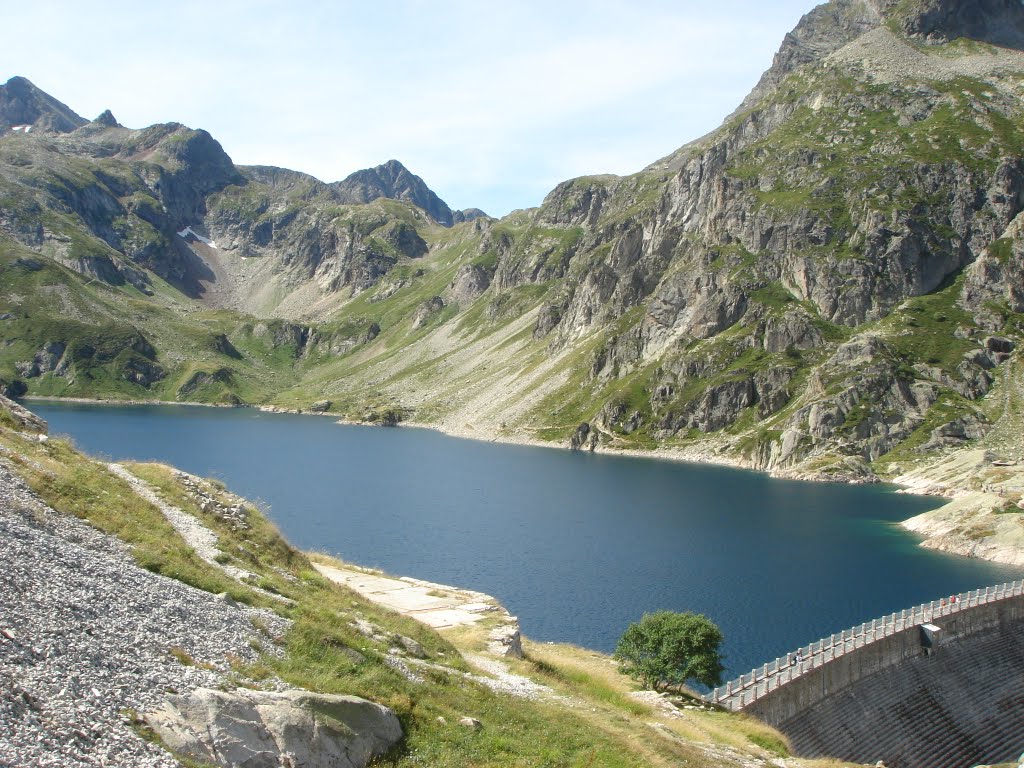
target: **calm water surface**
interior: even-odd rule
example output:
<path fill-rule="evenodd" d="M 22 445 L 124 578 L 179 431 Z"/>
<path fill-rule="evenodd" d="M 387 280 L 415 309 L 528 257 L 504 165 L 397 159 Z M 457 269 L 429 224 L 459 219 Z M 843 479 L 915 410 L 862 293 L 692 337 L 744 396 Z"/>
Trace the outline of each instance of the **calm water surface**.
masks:
<path fill-rule="evenodd" d="M 871 618 L 952 593 L 1022 577 L 1024 570 L 924 550 L 895 523 L 936 505 L 936 500 L 890 493 L 889 489 L 773 480 L 761 474 L 725 468 L 458 440 L 427 430 L 341 426 L 323 417 L 263 413 L 255 410 L 167 406 L 120 407 L 30 403 L 51 424 L 51 433 L 69 433 L 85 451 L 113 458 L 157 459 L 199 475 L 220 477 L 237 493 L 265 502 L 285 535 L 299 547 L 336 553 L 350 561 L 404 575 L 475 589 L 497 596 L 534 640 L 564 641 L 610 652 L 622 631 L 645 612 L 664 608 L 705 613 L 723 629 L 729 674 L 737 674 L 793 648 Z"/>

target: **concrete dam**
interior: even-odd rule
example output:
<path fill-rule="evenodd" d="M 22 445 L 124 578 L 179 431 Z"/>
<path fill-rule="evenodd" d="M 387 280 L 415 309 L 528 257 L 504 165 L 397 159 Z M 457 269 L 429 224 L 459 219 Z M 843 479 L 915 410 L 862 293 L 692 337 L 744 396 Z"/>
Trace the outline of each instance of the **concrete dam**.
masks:
<path fill-rule="evenodd" d="M 788 737 L 794 754 L 803 757 L 832 757 L 859 763 L 883 761 L 888 768 L 957 768 L 1016 760 L 1024 749 L 1024 580 L 947 597 L 868 622 L 788 653 L 710 692 L 704 699 L 731 710 L 746 712 L 776 727 Z"/>

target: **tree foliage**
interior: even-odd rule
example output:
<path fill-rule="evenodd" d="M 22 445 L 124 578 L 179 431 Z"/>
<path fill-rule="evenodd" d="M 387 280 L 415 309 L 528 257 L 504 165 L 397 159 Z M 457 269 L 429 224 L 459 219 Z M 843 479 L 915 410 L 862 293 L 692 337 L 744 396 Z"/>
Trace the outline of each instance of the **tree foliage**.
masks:
<path fill-rule="evenodd" d="M 613 656 L 621 663 L 620 671 L 633 677 L 646 687 L 659 690 L 671 685 L 678 685 L 690 680 L 712 687 L 720 684 L 724 669 L 719 647 L 723 640 L 722 633 L 712 621 L 700 614 L 660 611 L 644 615 L 640 621 L 631 624 L 621 636 Z"/>

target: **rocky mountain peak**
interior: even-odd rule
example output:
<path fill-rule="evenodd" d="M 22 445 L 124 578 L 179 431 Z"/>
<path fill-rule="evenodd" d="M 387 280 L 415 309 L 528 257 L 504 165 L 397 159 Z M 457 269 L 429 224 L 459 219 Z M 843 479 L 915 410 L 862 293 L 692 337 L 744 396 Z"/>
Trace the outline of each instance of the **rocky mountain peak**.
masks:
<path fill-rule="evenodd" d="M 368 203 L 381 197 L 409 202 L 421 208 L 438 222 L 446 226 L 451 226 L 454 222 L 454 214 L 447 204 L 436 195 L 419 176 L 414 175 L 398 160 L 393 159 L 374 168 L 357 171 L 342 181 L 331 185 L 337 194 L 346 202 L 354 204 Z"/>
<path fill-rule="evenodd" d="M 816 63 L 871 30 L 886 24 L 895 32 L 918 43 L 942 43 L 963 38 L 1024 50 L 1024 5 L 1018 0 L 831 0 L 809 11 L 784 39 L 770 67 L 734 114 L 751 109 L 788 75 L 799 67 Z"/>
<path fill-rule="evenodd" d="M 907 36 L 935 43 L 949 42 L 958 38 L 966 38 L 1018 49 L 1024 48 L 1024 5 L 1018 0 L 918 0 L 909 4 L 903 0 L 873 0 L 888 20 Z"/>
<path fill-rule="evenodd" d="M 0 127 L 31 126 L 36 129 L 66 133 L 72 131 L 88 122 L 68 107 L 47 94 L 24 77 L 16 76 L 9 79 L 4 85 L 0 85 Z"/>
<path fill-rule="evenodd" d="M 396 159 L 390 159 L 382 165 L 377 167 L 377 171 L 383 175 L 388 175 L 392 180 L 397 180 L 407 175 L 411 175 L 407 168 L 401 162 Z"/>
<path fill-rule="evenodd" d="M 744 100 L 734 114 L 750 109 L 792 72 L 801 66 L 821 61 L 830 54 L 858 37 L 883 23 L 885 10 L 882 6 L 890 4 L 890 0 L 833 0 L 816 7 L 802 17 L 795 28 L 785 36 L 770 68 L 764 73 L 756 86 Z"/>
<path fill-rule="evenodd" d="M 95 124 L 107 127 L 116 127 L 118 128 L 123 127 L 117 121 L 111 111 L 112 110 L 107 109 L 91 122 Z"/>
<path fill-rule="evenodd" d="M 454 212 L 453 217 L 455 223 L 459 223 L 476 220 L 482 218 L 489 218 L 488 214 L 482 210 L 474 207 Z"/>

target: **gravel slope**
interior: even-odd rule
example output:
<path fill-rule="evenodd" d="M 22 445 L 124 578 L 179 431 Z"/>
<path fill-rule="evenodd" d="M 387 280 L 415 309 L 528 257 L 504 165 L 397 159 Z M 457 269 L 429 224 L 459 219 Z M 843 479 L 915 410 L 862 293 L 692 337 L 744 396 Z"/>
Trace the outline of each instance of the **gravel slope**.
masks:
<path fill-rule="evenodd" d="M 249 619 L 255 615 L 275 635 L 285 630 L 287 622 L 271 612 L 231 605 L 216 596 L 138 568 L 122 543 L 44 505 L 0 460 L 0 708 L 0 766 L 172 766 L 178 763 L 161 749 L 140 739 L 126 724 L 126 710 L 146 711 L 161 703 L 165 692 L 181 692 L 224 684 L 230 655 L 253 660 L 250 639 L 260 637 Z M 176 647 L 204 666 L 184 666 L 169 651 Z"/>

